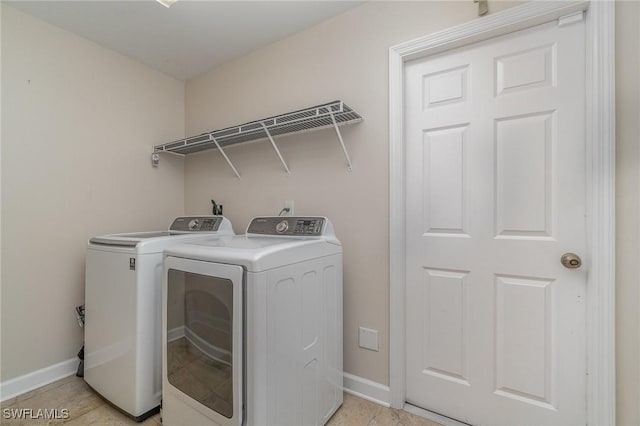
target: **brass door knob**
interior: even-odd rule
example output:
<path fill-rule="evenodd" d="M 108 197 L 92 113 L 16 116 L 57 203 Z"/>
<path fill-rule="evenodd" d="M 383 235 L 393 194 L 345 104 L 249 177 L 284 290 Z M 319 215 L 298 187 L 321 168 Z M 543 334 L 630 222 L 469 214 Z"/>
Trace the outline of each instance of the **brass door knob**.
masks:
<path fill-rule="evenodd" d="M 582 264 L 581 258 L 577 255 L 574 253 L 566 253 L 561 257 L 561 261 L 562 265 L 569 269 L 574 269 L 579 268 Z"/>

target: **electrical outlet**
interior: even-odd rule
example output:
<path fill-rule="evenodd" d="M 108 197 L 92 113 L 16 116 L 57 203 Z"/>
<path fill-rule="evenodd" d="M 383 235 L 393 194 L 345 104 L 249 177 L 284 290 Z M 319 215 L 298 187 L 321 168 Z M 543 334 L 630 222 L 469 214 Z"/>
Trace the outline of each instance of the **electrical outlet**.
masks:
<path fill-rule="evenodd" d="M 293 216 L 294 214 L 294 200 L 286 200 L 284 204 L 284 207 L 289 209 L 287 213 L 285 215 L 289 216 Z"/>
<path fill-rule="evenodd" d="M 378 330 L 371 329 L 362 327 L 359 327 L 359 346 L 363 348 L 375 351 L 379 351 L 378 340 Z"/>

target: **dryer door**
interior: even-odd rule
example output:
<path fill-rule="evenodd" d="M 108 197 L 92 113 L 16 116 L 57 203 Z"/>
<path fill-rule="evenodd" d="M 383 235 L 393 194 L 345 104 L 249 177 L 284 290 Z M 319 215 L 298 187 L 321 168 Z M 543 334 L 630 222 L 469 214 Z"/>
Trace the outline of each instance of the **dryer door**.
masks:
<path fill-rule="evenodd" d="M 165 272 L 163 284 L 164 368 L 164 382 L 172 393 L 188 406 L 220 425 L 242 425 L 244 401 L 243 389 L 243 269 L 239 266 L 169 257 L 165 258 Z M 165 403 L 165 411 L 172 406 Z"/>

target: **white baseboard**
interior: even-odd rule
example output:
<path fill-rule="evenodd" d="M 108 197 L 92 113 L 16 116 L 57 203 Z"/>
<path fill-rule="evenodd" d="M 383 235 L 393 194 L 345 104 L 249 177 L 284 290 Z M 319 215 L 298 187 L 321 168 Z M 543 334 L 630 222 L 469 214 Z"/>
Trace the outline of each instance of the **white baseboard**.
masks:
<path fill-rule="evenodd" d="M 77 370 L 79 359 L 76 357 L 59 363 L 0 383 L 0 401 L 5 401 L 30 391 L 75 374 Z"/>
<path fill-rule="evenodd" d="M 343 381 L 344 391 L 350 394 L 386 407 L 390 407 L 391 397 L 389 386 L 383 385 L 379 383 L 357 376 L 348 373 L 344 373 L 344 383 Z"/>

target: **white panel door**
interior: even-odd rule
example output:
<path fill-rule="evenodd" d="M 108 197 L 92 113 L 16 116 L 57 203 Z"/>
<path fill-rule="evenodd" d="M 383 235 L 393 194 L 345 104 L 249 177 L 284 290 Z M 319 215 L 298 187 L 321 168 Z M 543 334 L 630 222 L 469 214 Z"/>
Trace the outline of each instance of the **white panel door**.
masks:
<path fill-rule="evenodd" d="M 585 257 L 585 101 L 584 24 L 581 20 L 562 27 L 553 22 L 408 63 L 406 67 L 406 286 L 406 399 L 410 403 L 474 425 L 573 425 L 586 423 L 585 301 L 586 268 L 567 269 L 559 261 L 566 251 Z"/>

